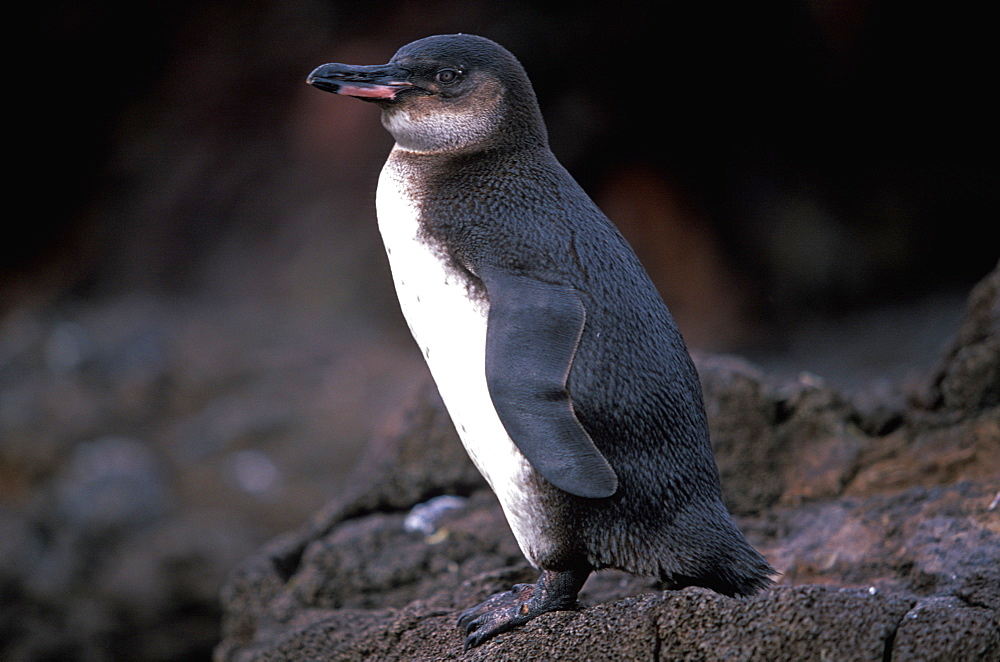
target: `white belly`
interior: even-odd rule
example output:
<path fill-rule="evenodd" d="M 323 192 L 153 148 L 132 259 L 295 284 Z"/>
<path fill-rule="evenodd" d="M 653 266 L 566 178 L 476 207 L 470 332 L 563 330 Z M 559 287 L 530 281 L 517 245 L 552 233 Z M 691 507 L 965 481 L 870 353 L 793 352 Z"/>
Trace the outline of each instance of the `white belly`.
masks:
<path fill-rule="evenodd" d="M 379 227 L 388 256 L 400 306 L 413 336 L 422 352 L 467 453 L 496 494 L 523 553 L 532 563 L 544 542 L 538 538 L 544 529 L 543 516 L 534 500 L 525 498 L 525 488 L 530 468 L 526 460 L 510 439 L 496 413 L 488 392 L 485 376 L 485 352 L 488 302 L 471 299 L 464 279 L 444 262 L 419 235 L 418 207 L 407 190 L 405 174 L 391 157 L 381 172 L 376 198 Z"/>

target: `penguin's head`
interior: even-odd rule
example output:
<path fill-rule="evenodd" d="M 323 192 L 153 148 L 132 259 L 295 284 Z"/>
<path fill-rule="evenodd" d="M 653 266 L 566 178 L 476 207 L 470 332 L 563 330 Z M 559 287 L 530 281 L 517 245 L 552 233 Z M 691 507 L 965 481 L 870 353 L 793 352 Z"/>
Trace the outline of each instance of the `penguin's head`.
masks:
<path fill-rule="evenodd" d="M 370 66 L 328 64 L 317 67 L 306 81 L 322 90 L 355 97 L 378 104 L 383 110 L 382 122 L 401 148 L 421 152 L 463 152 L 546 144 L 547 136 L 533 89 L 522 66 L 511 53 L 491 40 L 473 35 L 455 34 L 428 37 L 403 46 L 387 64 Z"/>

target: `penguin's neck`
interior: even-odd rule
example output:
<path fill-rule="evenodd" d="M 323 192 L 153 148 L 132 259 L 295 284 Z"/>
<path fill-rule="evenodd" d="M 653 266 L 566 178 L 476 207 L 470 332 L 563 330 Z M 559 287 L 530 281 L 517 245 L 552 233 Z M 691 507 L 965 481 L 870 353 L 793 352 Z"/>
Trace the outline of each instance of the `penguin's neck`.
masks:
<path fill-rule="evenodd" d="M 406 179 L 408 186 L 416 192 L 426 184 L 447 181 L 475 182 L 478 175 L 489 178 L 493 189 L 503 181 L 497 173 L 520 171 L 524 172 L 529 164 L 539 164 L 548 169 L 561 167 L 546 143 L 510 146 L 506 145 L 484 149 L 442 150 L 428 151 L 411 149 L 397 142 L 390 153 L 384 168 L 394 170 Z"/>

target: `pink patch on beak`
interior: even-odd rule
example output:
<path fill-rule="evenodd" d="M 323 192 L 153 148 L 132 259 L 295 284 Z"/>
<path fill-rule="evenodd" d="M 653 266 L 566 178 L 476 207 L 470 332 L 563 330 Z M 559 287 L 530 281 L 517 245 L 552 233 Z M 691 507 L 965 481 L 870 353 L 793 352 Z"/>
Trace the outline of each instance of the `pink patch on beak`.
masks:
<path fill-rule="evenodd" d="M 362 83 L 342 83 L 338 82 L 339 87 L 337 91 L 338 94 L 365 98 L 377 98 L 392 99 L 400 89 L 410 86 L 408 84 L 400 85 L 382 85 Z"/>

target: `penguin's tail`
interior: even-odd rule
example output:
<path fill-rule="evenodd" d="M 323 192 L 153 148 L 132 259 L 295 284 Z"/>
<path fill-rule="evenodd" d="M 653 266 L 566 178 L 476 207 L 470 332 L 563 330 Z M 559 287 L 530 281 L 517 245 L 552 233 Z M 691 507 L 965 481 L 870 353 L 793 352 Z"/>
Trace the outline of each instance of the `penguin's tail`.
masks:
<path fill-rule="evenodd" d="M 680 529 L 689 533 L 684 550 L 675 557 L 671 567 L 662 568 L 661 581 L 665 586 L 678 589 L 687 586 L 700 586 L 730 597 L 751 597 L 768 588 L 774 583 L 772 578 L 780 574 L 772 568 L 763 555 L 753 548 L 743 535 L 720 502 L 700 511 L 703 527 L 697 528 L 684 526 Z"/>
<path fill-rule="evenodd" d="M 751 548 L 749 550 L 757 558 L 718 566 L 709 572 L 695 576 L 680 575 L 675 574 L 663 583 L 678 590 L 687 586 L 696 586 L 706 588 L 729 597 L 752 597 L 773 585 L 773 576 L 778 574 L 759 553 Z"/>

